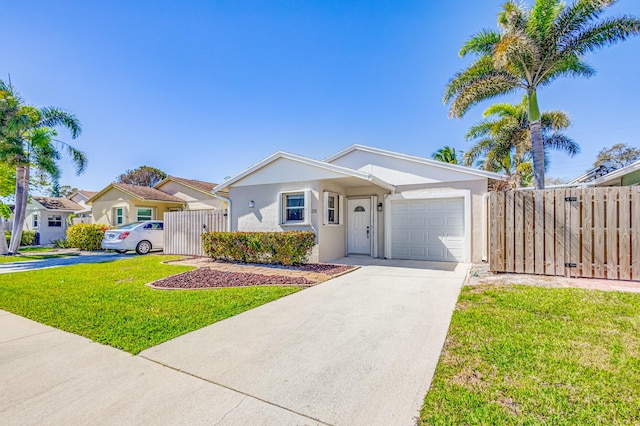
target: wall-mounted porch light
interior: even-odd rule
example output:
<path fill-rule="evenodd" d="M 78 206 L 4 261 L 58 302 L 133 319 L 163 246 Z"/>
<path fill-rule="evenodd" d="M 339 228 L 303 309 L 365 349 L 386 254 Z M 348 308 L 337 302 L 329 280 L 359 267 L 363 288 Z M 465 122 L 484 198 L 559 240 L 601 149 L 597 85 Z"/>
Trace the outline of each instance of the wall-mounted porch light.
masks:
<path fill-rule="evenodd" d="M 377 210 L 378 212 L 382 212 L 383 210 L 383 203 L 378 203 L 377 206 Z"/>
<path fill-rule="evenodd" d="M 253 200 L 250 200 L 248 203 L 249 208 L 254 208 L 255 206 L 255 204 Z"/>

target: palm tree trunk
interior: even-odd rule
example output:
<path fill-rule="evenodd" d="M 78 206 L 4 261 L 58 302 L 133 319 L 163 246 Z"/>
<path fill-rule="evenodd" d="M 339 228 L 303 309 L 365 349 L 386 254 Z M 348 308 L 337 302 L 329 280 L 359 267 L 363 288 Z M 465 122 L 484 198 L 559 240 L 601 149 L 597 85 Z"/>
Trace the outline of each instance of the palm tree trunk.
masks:
<path fill-rule="evenodd" d="M 8 252 L 8 248 L 4 232 L 4 219 L 1 215 L 0 218 L 0 255 L 6 255 Z"/>
<path fill-rule="evenodd" d="M 536 189 L 544 189 L 545 185 L 545 181 L 544 146 L 544 142 L 542 134 L 541 119 L 541 115 L 538 104 L 536 91 L 534 89 L 529 95 L 529 125 L 532 144 L 532 155 L 534 178 L 534 184 Z"/>
<path fill-rule="evenodd" d="M 19 248 L 24 225 L 25 216 L 28 196 L 28 189 L 30 169 L 28 165 L 18 165 L 16 168 L 16 190 L 15 201 L 14 220 L 12 230 L 12 234 L 9 246 L 9 253 L 17 253 Z"/>

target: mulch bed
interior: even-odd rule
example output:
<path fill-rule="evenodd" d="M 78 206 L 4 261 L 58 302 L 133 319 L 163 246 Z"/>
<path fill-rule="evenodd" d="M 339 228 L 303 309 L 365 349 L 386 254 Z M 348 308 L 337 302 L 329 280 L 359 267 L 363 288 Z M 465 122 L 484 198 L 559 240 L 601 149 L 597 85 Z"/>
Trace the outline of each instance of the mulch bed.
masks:
<path fill-rule="evenodd" d="M 305 264 L 303 265 L 293 266 L 288 268 L 292 269 L 311 272 L 320 273 L 331 276 L 341 274 L 345 272 L 356 268 L 348 265 L 322 264 Z"/>
<path fill-rule="evenodd" d="M 271 276 L 262 274 L 248 273 L 230 272 L 215 270 L 208 268 L 200 268 L 165 278 L 152 283 L 153 287 L 161 288 L 186 289 L 218 288 L 229 287 L 240 287 L 266 285 L 288 285 L 309 286 L 315 284 L 303 277 L 294 277 L 282 275 Z"/>

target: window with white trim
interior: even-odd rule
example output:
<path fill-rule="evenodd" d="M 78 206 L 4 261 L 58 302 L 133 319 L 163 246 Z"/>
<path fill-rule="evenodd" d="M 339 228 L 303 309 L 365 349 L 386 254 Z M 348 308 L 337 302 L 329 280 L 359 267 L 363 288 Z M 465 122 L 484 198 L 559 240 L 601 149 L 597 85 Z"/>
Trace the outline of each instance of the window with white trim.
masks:
<path fill-rule="evenodd" d="M 303 191 L 298 191 L 284 192 L 280 193 L 280 198 L 281 214 L 280 223 L 284 225 L 294 225 L 299 224 L 304 225 L 309 223 L 310 217 L 310 190 L 305 190 Z"/>
<path fill-rule="evenodd" d="M 153 209 L 151 208 L 145 208 L 138 207 L 136 210 L 137 221 L 141 221 L 152 220 L 153 218 Z"/>
<path fill-rule="evenodd" d="M 39 224 L 38 218 L 38 214 L 33 214 L 33 228 L 38 228 Z"/>
<path fill-rule="evenodd" d="M 62 227 L 62 216 L 60 215 L 51 215 L 49 216 L 48 217 L 48 226 L 51 227 Z"/>
<path fill-rule="evenodd" d="M 342 216 L 343 196 L 332 192 L 325 191 L 323 195 L 324 201 L 324 225 L 338 225 L 342 223 Z"/>

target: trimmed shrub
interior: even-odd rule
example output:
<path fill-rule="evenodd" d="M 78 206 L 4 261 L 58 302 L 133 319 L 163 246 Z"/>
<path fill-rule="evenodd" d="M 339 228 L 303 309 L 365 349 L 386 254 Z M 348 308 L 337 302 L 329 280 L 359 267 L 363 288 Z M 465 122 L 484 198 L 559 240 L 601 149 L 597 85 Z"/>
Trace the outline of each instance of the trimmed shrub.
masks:
<path fill-rule="evenodd" d="M 21 246 L 30 246 L 34 244 L 35 239 L 36 231 L 23 230 L 21 237 L 20 247 Z M 7 244 L 9 244 L 11 237 L 11 233 L 6 230 L 4 231 Z"/>
<path fill-rule="evenodd" d="M 285 232 L 218 232 L 204 233 L 202 237 L 204 253 L 217 260 L 239 261 L 247 263 L 278 264 L 289 265 L 301 264 L 306 261 L 311 250 L 315 243 L 315 233 L 307 231 L 289 231 Z"/>
<path fill-rule="evenodd" d="M 70 247 L 78 248 L 82 250 L 100 250 L 105 231 L 109 228 L 100 224 L 77 224 L 69 227 L 66 232 L 67 240 Z"/>

